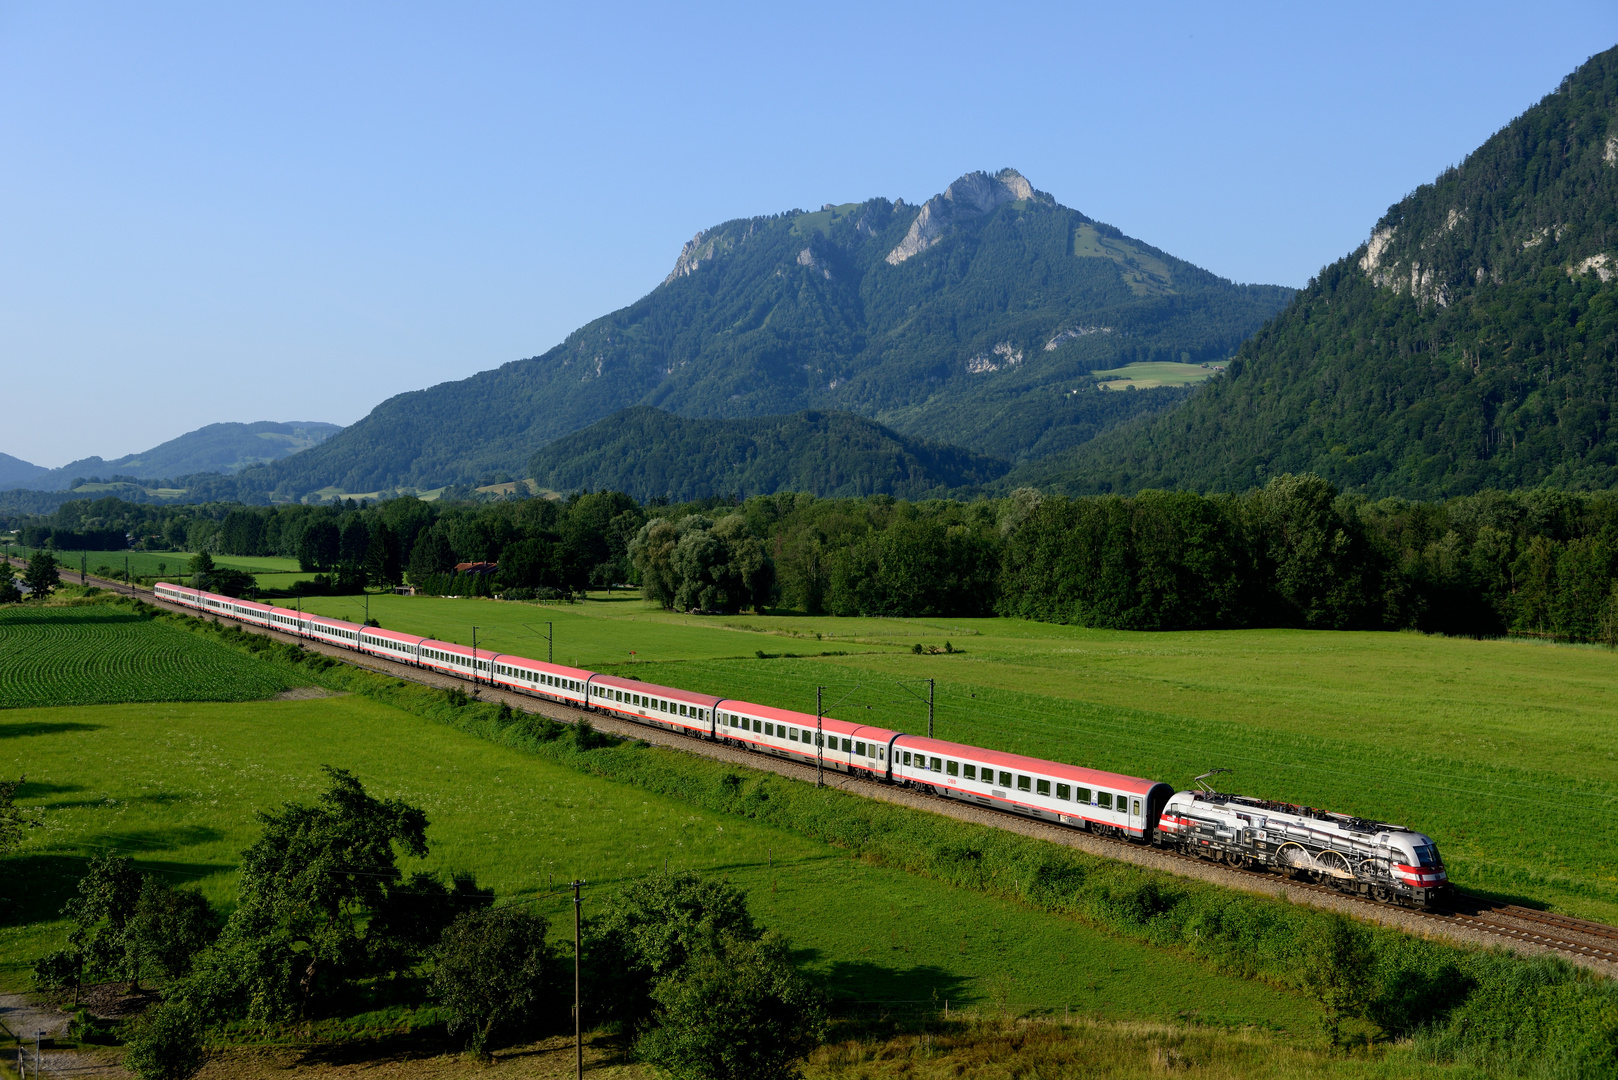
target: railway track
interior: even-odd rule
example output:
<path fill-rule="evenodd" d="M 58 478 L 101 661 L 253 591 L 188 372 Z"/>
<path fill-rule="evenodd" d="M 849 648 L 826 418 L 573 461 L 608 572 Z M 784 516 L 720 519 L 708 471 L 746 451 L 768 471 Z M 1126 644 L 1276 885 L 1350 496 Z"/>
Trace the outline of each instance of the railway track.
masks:
<path fill-rule="evenodd" d="M 828 770 L 827 780 L 842 790 L 1010 830 L 1130 862 L 1213 881 L 1271 895 L 1280 887 L 1288 894 L 1318 897 L 1323 904 L 1378 922 L 1474 942 L 1492 942 L 1530 953 L 1550 951 L 1610 976 L 1618 976 L 1618 927 L 1457 892 L 1448 910 L 1423 910 L 1380 903 L 1316 883 L 1289 880 L 1265 871 L 1234 866 L 1122 839 L 1061 827 L 989 807 L 984 807 Z M 813 765 L 724 742 L 700 739 L 656 725 L 586 711 L 558 702 L 479 684 L 478 696 L 535 712 L 539 703 L 549 707 L 544 714 L 568 723 L 587 718 L 601 730 L 745 766 L 808 780 L 816 775 Z M 294 643 L 365 669 L 436 687 L 465 686 L 465 680 L 279 631 L 236 622 L 243 630 Z M 90 582 L 118 593 L 134 596 L 163 609 L 200 618 L 197 613 L 120 582 L 91 578 Z"/>

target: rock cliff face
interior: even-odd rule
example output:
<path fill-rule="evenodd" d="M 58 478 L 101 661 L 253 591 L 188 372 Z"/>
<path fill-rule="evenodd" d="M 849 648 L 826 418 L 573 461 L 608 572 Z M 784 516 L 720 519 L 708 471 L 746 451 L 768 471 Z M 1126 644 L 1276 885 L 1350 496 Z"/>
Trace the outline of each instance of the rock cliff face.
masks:
<path fill-rule="evenodd" d="M 1038 199 L 1054 206 L 1052 197 L 1036 191 L 1026 179 L 1014 169 L 1007 168 L 992 176 L 980 171 L 967 174 L 956 181 L 944 192 L 925 203 L 906 236 L 886 257 L 888 265 L 897 265 L 937 243 L 951 226 L 965 219 L 980 218 L 1008 202 Z"/>

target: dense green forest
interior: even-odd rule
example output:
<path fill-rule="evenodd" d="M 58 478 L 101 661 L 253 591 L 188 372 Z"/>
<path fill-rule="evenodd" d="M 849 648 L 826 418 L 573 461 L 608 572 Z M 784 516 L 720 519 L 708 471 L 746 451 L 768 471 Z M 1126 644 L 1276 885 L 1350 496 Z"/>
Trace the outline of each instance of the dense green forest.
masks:
<path fill-rule="evenodd" d="M 807 411 L 790 416 L 710 420 L 688 419 L 648 407 L 635 407 L 614 415 L 543 449 L 530 458 L 528 475 L 545 488 L 561 491 L 596 489 L 621 490 L 642 501 L 658 496 L 678 501 L 732 494 L 744 497 L 781 491 L 804 491 L 823 496 L 886 494 L 910 498 L 988 483 L 1007 472 L 1007 463 L 951 447 L 906 438 L 874 422 L 849 413 Z"/>
<path fill-rule="evenodd" d="M 728 222 L 697 235 L 668 279 L 641 300 L 581 328 L 543 355 L 384 401 L 370 415 L 317 448 L 246 473 L 242 480 L 289 498 L 324 489 L 361 493 L 469 482 L 501 471 L 518 475 L 531 454 L 553 440 L 632 405 L 648 405 L 695 417 L 779 416 L 809 409 L 851 411 L 880 421 L 908 436 L 948 443 L 1013 462 L 1073 446 L 1121 417 L 1173 404 L 1180 395 L 1151 393 L 1096 405 L 1070 393 L 1087 372 L 1145 360 L 1222 360 L 1293 295 L 1289 288 L 1233 284 L 1063 206 L 1009 169 L 994 177 L 971 173 L 922 207 L 882 199 Z M 908 258 L 891 258 L 928 222 Z"/>
<path fill-rule="evenodd" d="M 1149 491 L 1136 496 L 1063 497 L 1023 488 L 1002 499 L 905 501 L 886 496 L 826 499 L 803 493 L 642 505 L 619 491 L 478 503 L 430 503 L 411 498 L 315 507 L 157 506 L 108 500 L 70 503 L 51 516 L 20 521 L 22 537 L 71 551 L 74 542 L 131 533 L 140 545 L 228 555 L 284 555 L 324 575 L 306 588 L 348 590 L 408 580 L 433 592 L 499 594 L 518 599 L 633 583 L 669 607 L 724 611 L 750 608 L 844 615 L 999 615 L 1132 630 L 1259 627 L 1420 630 L 1467 635 L 1515 633 L 1618 644 L 1618 493 L 1490 492 L 1430 502 L 1343 495 L 1320 477 L 1286 475 L 1238 496 Z M 498 573 L 473 579 L 454 573 L 457 563 L 498 561 Z"/>
<path fill-rule="evenodd" d="M 1166 488 L 1240 491 L 1283 472 L 1314 472 L 1350 491 L 1421 498 L 1549 484 L 1578 491 L 1618 486 L 1618 141 L 1618 49 L 1593 57 L 1547 97 L 1482 145 L 1462 163 L 1390 208 L 1365 245 L 1323 270 L 1288 310 L 1243 345 L 1228 373 L 1170 413 L 1118 429 L 1068 455 L 1034 464 L 1009 480 L 1078 493 Z"/>

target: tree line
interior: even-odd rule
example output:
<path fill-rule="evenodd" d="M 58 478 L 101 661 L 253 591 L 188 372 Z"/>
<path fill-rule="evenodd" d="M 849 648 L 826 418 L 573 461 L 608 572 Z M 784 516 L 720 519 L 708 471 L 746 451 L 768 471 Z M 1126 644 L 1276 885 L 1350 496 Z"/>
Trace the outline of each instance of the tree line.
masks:
<path fill-rule="evenodd" d="M 432 592 L 497 594 L 516 599 L 630 583 L 669 609 L 731 612 L 784 610 L 840 616 L 1004 616 L 1127 630 L 1238 628 L 1406 629 L 1480 636 L 1514 633 L 1618 644 L 1618 493 L 1490 492 L 1431 502 L 1343 494 L 1317 475 L 1285 475 L 1240 495 L 1148 491 L 1135 496 L 1064 497 L 1022 488 L 1000 499 L 906 501 L 884 496 L 827 500 L 802 493 L 644 505 L 619 492 L 582 493 L 565 500 L 531 498 L 476 504 L 394 499 L 373 505 L 157 508 L 108 500 L 65 508 L 61 518 L 36 524 L 72 529 L 120 527 L 161 544 L 182 538 L 196 550 L 227 555 L 290 554 L 340 588 L 408 582 Z M 472 578 L 454 572 L 459 563 L 496 562 L 498 573 Z M 243 578 L 219 573 L 220 589 L 244 588 Z"/>
<path fill-rule="evenodd" d="M 172 883 L 113 852 L 96 855 L 61 913 L 69 926 L 66 944 L 34 964 L 36 985 L 75 1000 L 82 986 L 114 981 L 137 993 L 143 980 L 160 986 L 160 1001 L 124 1031 L 127 1065 L 143 1080 L 185 1080 L 205 1063 L 209 1035 L 232 1023 L 268 1027 L 343 1015 L 388 1005 L 437 1003 L 447 1013 L 449 1032 L 484 1060 L 499 1045 L 567 1029 L 572 1003 L 572 950 L 553 941 L 549 921 L 524 900 L 501 902 L 470 875 L 405 874 L 401 858 L 426 858 L 428 819 L 419 807 L 373 796 L 348 771 L 327 767 L 327 786 L 313 804 L 287 803 L 259 814 L 260 836 L 243 854 L 237 905 L 226 918 L 195 891 Z M 667 871 L 626 884 L 585 922 L 580 956 L 589 1023 L 614 1029 L 637 1056 L 681 1080 L 788 1077 L 823 1035 L 826 1001 L 791 963 L 786 938 L 757 925 L 742 893 L 725 881 Z"/>

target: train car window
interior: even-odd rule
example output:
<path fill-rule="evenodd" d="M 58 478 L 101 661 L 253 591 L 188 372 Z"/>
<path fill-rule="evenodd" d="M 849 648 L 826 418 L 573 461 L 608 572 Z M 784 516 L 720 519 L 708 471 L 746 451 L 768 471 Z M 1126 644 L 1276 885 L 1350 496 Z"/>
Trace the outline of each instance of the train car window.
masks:
<path fill-rule="evenodd" d="M 1092 797 L 1090 789 L 1080 787 L 1075 790 L 1075 801 L 1084 804 L 1090 804 Z"/>
<path fill-rule="evenodd" d="M 1036 783 L 1036 793 L 1040 795 L 1048 797 L 1051 793 L 1051 786 L 1050 781 L 1043 779 L 1039 779 Z"/>
<path fill-rule="evenodd" d="M 854 750 L 855 756 L 866 757 L 866 744 L 862 741 L 856 741 L 855 743 Z"/>
<path fill-rule="evenodd" d="M 911 766 L 911 754 L 908 752 L 902 752 L 902 764 L 906 766 Z"/>
<path fill-rule="evenodd" d="M 977 767 L 973 764 L 968 763 L 963 766 L 965 780 L 976 780 L 977 776 L 976 771 Z"/>
<path fill-rule="evenodd" d="M 1135 816 L 1141 816 L 1141 805 L 1140 800 L 1132 800 L 1132 814 Z"/>
<path fill-rule="evenodd" d="M 946 763 L 946 773 L 951 776 L 957 776 L 959 773 L 959 764 L 955 761 L 951 760 Z"/>
<path fill-rule="evenodd" d="M 1031 788 L 1031 777 L 1020 775 L 1017 778 L 1017 787 L 1019 791 L 1028 792 Z"/>
<path fill-rule="evenodd" d="M 1056 785 L 1056 795 L 1058 799 L 1066 801 L 1071 799 L 1072 789 L 1070 785 L 1060 783 Z"/>
<path fill-rule="evenodd" d="M 798 741 L 799 735 L 799 729 L 792 727 L 788 729 L 788 737 L 790 741 Z"/>
<path fill-rule="evenodd" d="M 1097 805 L 1103 809 L 1111 809 L 1111 801 L 1112 797 L 1110 793 L 1104 792 L 1097 792 Z"/>
<path fill-rule="evenodd" d="M 765 734 L 770 737 L 776 737 L 777 735 L 775 725 L 771 723 L 765 723 Z"/>
<path fill-rule="evenodd" d="M 877 757 L 879 761 L 885 761 L 885 752 L 886 748 L 878 746 Z"/>
<path fill-rule="evenodd" d="M 940 758 L 936 757 L 930 757 L 930 771 L 937 772 L 942 772 L 942 762 Z"/>
<path fill-rule="evenodd" d="M 852 752 L 852 740 L 844 737 L 841 741 L 841 750 L 844 752 Z"/>
<path fill-rule="evenodd" d="M 999 786 L 1009 788 L 1012 783 L 1012 774 L 1008 772 L 1002 771 L 999 774 Z"/>

